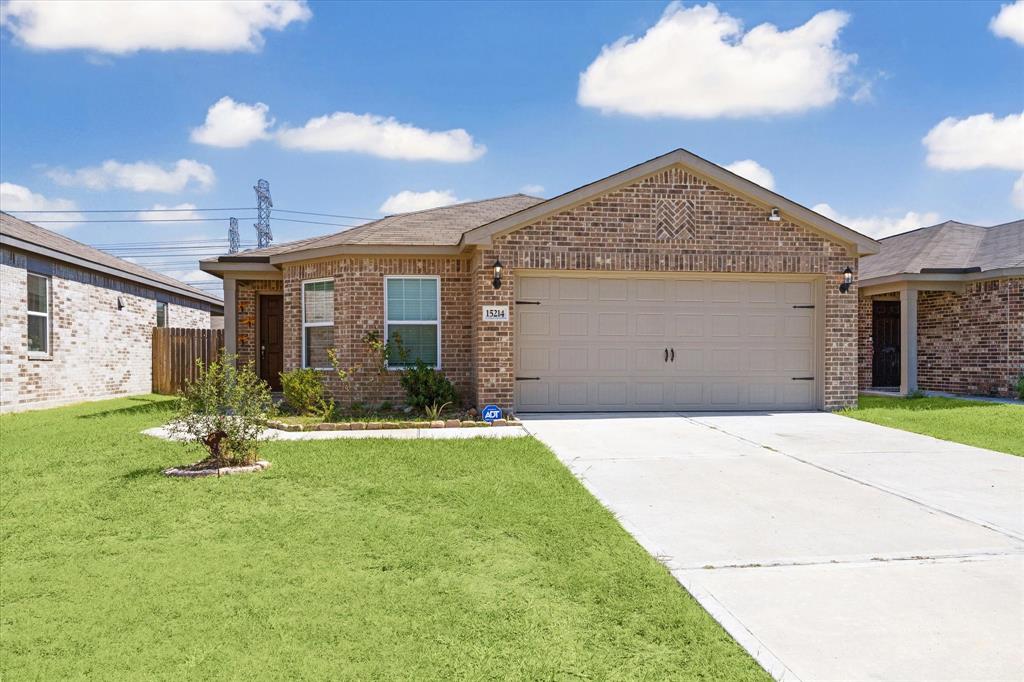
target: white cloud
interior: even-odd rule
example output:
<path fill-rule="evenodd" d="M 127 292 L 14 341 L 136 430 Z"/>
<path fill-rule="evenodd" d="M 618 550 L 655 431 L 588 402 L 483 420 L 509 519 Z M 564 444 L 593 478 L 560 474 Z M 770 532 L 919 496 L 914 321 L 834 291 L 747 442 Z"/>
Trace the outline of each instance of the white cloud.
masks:
<path fill-rule="evenodd" d="M 275 121 L 268 117 L 268 106 L 262 103 L 252 105 L 236 102 L 230 96 L 225 96 L 212 105 L 208 110 L 204 124 L 191 130 L 190 139 L 194 142 L 210 146 L 232 148 L 245 146 L 256 140 L 269 138 L 267 130 Z"/>
<path fill-rule="evenodd" d="M 991 113 L 980 114 L 961 119 L 950 117 L 943 120 L 929 131 L 922 141 L 927 150 L 927 162 L 929 166 L 945 170 L 968 170 L 982 168 L 995 168 L 1011 170 L 1024 170 L 1024 112 L 998 119 Z"/>
<path fill-rule="evenodd" d="M 0 210 L 17 214 L 18 211 L 74 211 L 77 207 L 74 201 L 58 198 L 52 199 L 33 192 L 27 187 L 3 181 L 0 185 Z M 23 219 L 29 222 L 37 222 L 51 220 L 81 221 L 84 217 L 79 213 L 33 213 L 22 215 Z M 71 223 L 52 223 L 42 225 L 48 229 L 58 230 L 75 226 Z"/>
<path fill-rule="evenodd" d="M 1024 0 L 1018 0 L 1011 4 L 1001 6 L 1000 12 L 990 21 L 989 29 L 997 36 L 1011 39 L 1018 44 L 1024 46 Z"/>
<path fill-rule="evenodd" d="M 379 208 L 380 212 L 387 215 L 428 209 L 451 205 L 462 202 L 451 190 L 431 190 L 420 192 L 404 190 L 387 198 Z"/>
<path fill-rule="evenodd" d="M 166 169 L 157 164 L 146 162 L 122 163 L 115 160 L 108 160 L 97 166 L 83 168 L 73 171 L 58 169 L 48 171 L 47 175 L 59 184 L 67 186 L 79 186 L 94 190 L 106 190 L 112 188 L 125 189 L 137 192 L 148 192 L 177 193 L 193 185 L 197 185 L 199 189 L 209 189 L 215 183 L 215 173 L 211 167 L 194 160 L 180 159 L 172 166 Z"/>
<path fill-rule="evenodd" d="M 785 32 L 766 22 L 744 33 L 741 22 L 710 4 L 687 8 L 678 2 L 671 2 L 658 22 L 641 37 L 626 36 L 606 47 L 579 77 L 578 103 L 607 112 L 649 117 L 710 118 L 795 113 L 830 104 L 842 95 L 842 79 L 856 59 L 856 55 L 843 53 L 836 46 L 840 31 L 849 20 L 849 14 L 834 10 L 820 12 L 802 25 Z"/>
<path fill-rule="evenodd" d="M 840 214 L 827 203 L 822 203 L 812 206 L 812 210 L 852 229 L 877 239 L 919 228 L 936 224 L 940 221 L 939 214 L 933 211 L 921 212 L 908 211 L 902 217 L 875 216 L 853 217 Z"/>
<path fill-rule="evenodd" d="M 520 192 L 528 195 L 537 196 L 542 196 L 545 188 L 541 185 L 537 184 L 527 184 L 520 188 Z"/>
<path fill-rule="evenodd" d="M 1015 207 L 1021 210 L 1024 210 L 1024 173 L 1014 182 L 1011 193 L 1011 201 Z"/>
<path fill-rule="evenodd" d="M 312 118 L 301 128 L 283 128 L 276 135 L 282 147 L 313 151 L 334 151 L 359 152 L 390 159 L 417 160 L 430 160 L 448 162 L 467 162 L 480 158 L 486 151 L 486 147 L 475 143 L 471 135 L 461 128 L 444 131 L 431 131 L 400 122 L 393 118 L 367 114 L 360 115 L 348 112 L 336 112 L 329 115 Z"/>
<path fill-rule="evenodd" d="M 750 159 L 740 160 L 724 166 L 728 170 L 757 184 L 769 190 L 774 190 L 775 186 L 775 182 L 773 174 L 767 169 L 755 161 Z"/>
<path fill-rule="evenodd" d="M 178 49 L 217 52 L 256 51 L 264 44 L 263 30 L 282 30 L 292 23 L 308 21 L 313 15 L 303 0 L 267 0 L 240 2 L 229 0 L 205 0 L 201 2 L 182 2 L 168 0 L 9 0 L 0 10 L 0 25 L 8 29 L 17 41 L 27 47 L 40 50 L 82 49 L 111 54 L 128 54 L 143 50 L 169 51 Z"/>
<path fill-rule="evenodd" d="M 182 203 L 172 206 L 163 205 L 158 203 L 153 205 L 152 209 L 139 213 L 138 218 L 142 219 L 159 220 L 174 219 L 176 220 L 201 218 L 200 214 L 196 210 L 195 204 L 189 203 Z"/>

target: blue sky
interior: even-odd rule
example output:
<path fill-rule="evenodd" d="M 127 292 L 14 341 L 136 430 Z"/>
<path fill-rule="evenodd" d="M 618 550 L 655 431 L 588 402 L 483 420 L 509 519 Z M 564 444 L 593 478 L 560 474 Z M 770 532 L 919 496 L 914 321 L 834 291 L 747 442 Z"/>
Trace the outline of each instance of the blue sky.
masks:
<path fill-rule="evenodd" d="M 775 190 L 807 206 L 826 204 L 834 216 L 879 236 L 944 218 L 988 224 L 1019 218 L 1024 207 L 1024 3 L 719 2 L 712 6 L 657 3 L 450 3 L 430 4 L 250 3 L 245 11 L 215 2 L 188 12 L 106 6 L 96 5 L 88 17 L 60 15 L 73 10 L 14 1 L 5 7 L 0 52 L 0 176 L 5 210 L 251 206 L 257 177 L 269 179 L 277 208 L 373 217 L 391 209 L 508 194 L 527 188 L 550 197 L 680 146 L 723 165 L 749 159 L 772 174 Z M 85 223 L 61 227 L 66 235 L 90 243 L 224 237 L 226 220 L 216 223 L 119 224 Z M 278 242 L 335 228 L 277 221 L 272 224 Z M 219 125 L 195 135 L 213 105 L 226 96 Z M 310 131 L 309 120 L 338 113 L 337 128 Z M 950 119 L 927 146 L 922 140 L 945 119 Z M 101 27 L 114 11 L 117 31 Z M 243 221 L 243 239 L 252 239 L 251 221 Z"/>

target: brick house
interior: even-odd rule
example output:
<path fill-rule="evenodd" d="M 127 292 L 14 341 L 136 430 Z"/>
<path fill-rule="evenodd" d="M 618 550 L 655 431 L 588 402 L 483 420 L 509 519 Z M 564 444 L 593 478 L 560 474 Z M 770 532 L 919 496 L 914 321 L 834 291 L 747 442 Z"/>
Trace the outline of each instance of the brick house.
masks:
<path fill-rule="evenodd" d="M 159 326 L 210 328 L 211 312 L 222 313 L 221 301 L 174 279 L 120 259 L 0 211 L 0 411 L 7 412 L 131 394 L 149 393 L 152 385 L 152 327 Z"/>
<path fill-rule="evenodd" d="M 975 226 L 951 221 L 882 239 L 880 253 L 862 260 L 859 293 L 860 313 L 859 388 L 892 390 L 905 394 L 918 389 L 972 395 L 1012 396 L 1017 377 L 1024 373 L 1024 220 L 989 227 Z"/>
<path fill-rule="evenodd" d="M 343 232 L 202 261 L 201 268 L 224 278 L 226 345 L 273 383 L 282 369 L 329 367 L 325 350 L 334 348 L 345 366 L 366 364 L 366 351 L 360 339 L 370 331 L 391 339 L 397 332 L 410 355 L 446 372 L 469 405 L 496 404 L 515 411 L 724 410 L 835 409 L 854 404 L 857 396 L 857 284 L 839 289 L 846 276 L 855 279 L 859 256 L 877 252 L 878 243 L 684 150 L 677 150 L 548 200 L 516 195 L 388 217 Z M 377 396 L 398 402 L 404 397 L 394 372 L 388 372 Z M 373 378 L 365 370 L 354 380 L 357 395 Z M 330 373 L 326 375 L 331 390 L 340 390 Z"/>

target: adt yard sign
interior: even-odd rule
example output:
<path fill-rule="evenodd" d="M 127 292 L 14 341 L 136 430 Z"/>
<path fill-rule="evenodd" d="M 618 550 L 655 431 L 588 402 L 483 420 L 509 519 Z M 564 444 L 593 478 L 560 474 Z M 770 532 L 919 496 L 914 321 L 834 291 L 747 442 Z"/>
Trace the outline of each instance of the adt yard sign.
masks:
<path fill-rule="evenodd" d="M 482 411 L 482 416 L 483 420 L 489 423 L 502 418 L 503 414 L 501 408 L 495 405 L 486 405 Z"/>

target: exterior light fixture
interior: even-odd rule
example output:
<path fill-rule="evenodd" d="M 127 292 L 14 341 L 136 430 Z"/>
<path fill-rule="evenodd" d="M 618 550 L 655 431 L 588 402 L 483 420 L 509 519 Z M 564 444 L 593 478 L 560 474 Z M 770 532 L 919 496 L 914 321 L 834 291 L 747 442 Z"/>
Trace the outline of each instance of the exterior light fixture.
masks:
<path fill-rule="evenodd" d="M 853 274 L 851 269 L 848 266 L 843 273 L 843 281 L 838 288 L 841 293 L 847 293 L 852 283 L 853 279 Z"/>
<path fill-rule="evenodd" d="M 124 304 L 122 299 L 121 296 L 117 296 L 117 310 L 121 310 L 124 308 Z"/>
<path fill-rule="evenodd" d="M 777 222 L 781 221 L 781 214 L 779 208 L 773 207 L 770 212 L 768 220 L 772 222 Z"/>
<path fill-rule="evenodd" d="M 493 272 L 492 285 L 494 289 L 500 289 L 502 284 L 502 274 L 503 266 L 497 257 L 493 266 Z"/>

